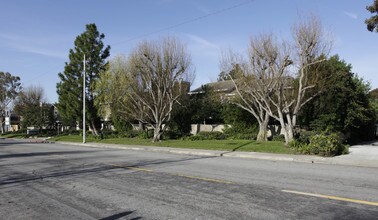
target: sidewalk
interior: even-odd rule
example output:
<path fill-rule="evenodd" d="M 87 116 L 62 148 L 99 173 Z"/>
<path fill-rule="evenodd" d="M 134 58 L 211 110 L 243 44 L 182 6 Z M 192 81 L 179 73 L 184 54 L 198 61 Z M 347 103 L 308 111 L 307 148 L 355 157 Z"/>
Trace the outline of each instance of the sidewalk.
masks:
<path fill-rule="evenodd" d="M 348 154 L 329 158 L 310 155 L 299 155 L 277 154 L 269 153 L 247 152 L 237 151 L 239 152 L 221 151 L 210 150 L 190 149 L 180 148 L 162 147 L 150 146 L 128 145 L 107 144 L 97 143 L 85 143 L 87 144 L 68 142 L 55 142 L 61 144 L 66 144 L 79 146 L 103 148 L 133 150 L 140 150 L 154 152 L 170 153 L 177 154 L 188 155 L 203 156 L 226 157 L 237 158 L 258 159 L 265 160 L 282 161 L 301 162 L 305 163 L 328 164 L 342 165 L 357 166 L 378 168 L 378 141 L 368 145 L 356 145 L 349 148 L 350 153 Z"/>

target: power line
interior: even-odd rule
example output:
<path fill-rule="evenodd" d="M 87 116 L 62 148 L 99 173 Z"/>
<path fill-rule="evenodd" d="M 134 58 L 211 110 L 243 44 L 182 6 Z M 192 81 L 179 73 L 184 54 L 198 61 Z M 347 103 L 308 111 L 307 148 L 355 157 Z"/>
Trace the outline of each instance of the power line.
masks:
<path fill-rule="evenodd" d="M 150 32 L 139 35 L 114 44 L 112 45 L 117 45 L 136 40 L 141 38 L 159 33 L 176 28 L 184 25 L 208 18 L 208 17 L 223 13 L 243 6 L 251 3 L 255 1 L 256 0 L 249 0 L 231 6 L 226 8 L 221 9 L 201 16 L 195 17 L 185 21 L 169 26 Z M 27 81 L 26 83 L 30 83 L 35 80 L 41 77 L 42 76 L 49 74 L 50 73 L 43 73 L 45 74 L 40 74 Z M 58 65 L 62 67 L 62 64 Z"/>
<path fill-rule="evenodd" d="M 44 71 L 45 73 L 38 74 L 38 75 L 33 77 L 26 81 L 22 82 L 23 84 L 27 84 L 31 83 L 40 78 L 43 76 L 48 75 L 46 74 L 51 74 L 51 72 Z M 60 64 L 52 68 L 49 68 L 49 71 L 53 69 L 54 69 L 54 70 L 59 68 L 59 70 L 62 66 L 63 67 L 65 66 L 62 64 Z"/>
<path fill-rule="evenodd" d="M 224 12 L 232 10 L 236 8 L 238 8 L 251 3 L 255 1 L 256 0 L 248 0 L 250 1 L 245 1 L 238 4 L 212 12 L 204 15 L 187 20 L 180 23 L 169 26 L 166 27 L 155 31 L 150 32 L 136 36 L 114 44 L 112 45 L 117 45 L 136 40 L 141 38 L 159 33 L 176 28 L 187 24 L 190 23 L 198 21 L 214 15 L 220 14 Z"/>

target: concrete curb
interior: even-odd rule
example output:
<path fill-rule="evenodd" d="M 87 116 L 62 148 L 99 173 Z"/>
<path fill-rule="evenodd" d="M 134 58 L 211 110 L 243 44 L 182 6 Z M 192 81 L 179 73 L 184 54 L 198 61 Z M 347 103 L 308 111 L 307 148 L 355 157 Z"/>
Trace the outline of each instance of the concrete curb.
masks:
<path fill-rule="evenodd" d="M 138 150 L 141 151 L 158 152 L 185 155 L 199 156 L 218 157 L 238 158 L 277 161 L 297 162 L 302 163 L 327 164 L 334 165 L 342 165 L 364 167 L 378 168 L 378 158 L 373 160 L 368 160 L 365 158 L 358 158 L 358 156 L 354 158 L 350 155 L 344 155 L 335 157 L 327 158 L 318 156 L 308 155 L 299 155 L 277 154 L 270 153 L 248 152 L 240 152 L 220 151 L 212 150 L 190 149 L 182 148 L 162 147 L 150 146 L 128 145 L 106 144 L 93 143 L 89 143 L 63 142 L 55 142 L 60 144 L 80 146 L 85 147 L 90 147 L 110 149 Z"/>
<path fill-rule="evenodd" d="M 217 157 L 242 158 L 249 159 L 254 159 L 276 161 L 298 162 L 303 163 L 328 164 L 333 165 L 341 165 L 363 167 L 378 168 L 378 145 L 378 141 L 370 144 L 350 146 L 350 154 L 333 157 L 329 158 L 309 155 L 298 155 L 278 154 L 270 153 L 248 152 L 237 152 L 209 150 L 193 149 L 182 148 L 162 147 L 151 146 L 129 145 L 107 144 L 92 143 L 90 142 L 85 144 L 74 142 L 58 142 L 56 143 L 68 145 L 73 145 L 85 147 L 91 147 L 113 149 L 136 150 L 154 152 L 170 153 L 175 154 L 198 156 Z M 35 139 L 21 139 L 28 142 L 39 143 L 55 143 L 54 141 L 49 141 L 48 138 L 39 138 Z M 2 139 L 7 139 L 20 140 L 16 138 L 4 138 L 0 137 Z"/>

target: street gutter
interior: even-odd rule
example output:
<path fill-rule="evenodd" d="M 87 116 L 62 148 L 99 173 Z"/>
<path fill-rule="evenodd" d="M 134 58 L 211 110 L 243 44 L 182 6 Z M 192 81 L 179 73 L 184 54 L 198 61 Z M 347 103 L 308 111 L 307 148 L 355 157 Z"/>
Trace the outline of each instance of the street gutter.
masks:
<path fill-rule="evenodd" d="M 91 142 L 83 144 L 84 143 L 70 142 L 50 141 L 47 139 L 34 139 L 29 142 L 42 143 L 53 143 L 86 147 L 90 147 L 110 149 L 114 149 L 133 150 L 155 152 L 167 153 L 185 155 L 198 156 L 221 157 L 234 158 L 253 159 L 275 161 L 297 162 L 301 163 L 322 164 L 352 166 L 363 167 L 378 168 L 378 157 L 369 157 L 358 155 L 353 152 L 349 154 L 332 157 L 323 157 L 311 155 L 297 155 L 285 154 L 263 153 L 258 152 L 226 151 L 209 150 L 195 149 L 151 146 L 133 145 L 108 144 L 98 143 L 93 143 Z M 377 144 L 370 144 L 371 147 Z M 18 140 L 13 138 L 8 138 L 11 139 Z M 360 146 L 354 146 L 357 148 Z"/>

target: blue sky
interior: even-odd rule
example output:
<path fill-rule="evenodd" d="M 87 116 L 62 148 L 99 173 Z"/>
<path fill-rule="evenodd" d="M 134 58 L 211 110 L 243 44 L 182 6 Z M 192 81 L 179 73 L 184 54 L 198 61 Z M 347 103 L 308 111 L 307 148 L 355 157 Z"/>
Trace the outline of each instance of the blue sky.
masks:
<path fill-rule="evenodd" d="M 364 20 L 371 15 L 364 7 L 371 4 L 373 0 L 257 0 L 229 10 L 223 10 L 248 1 L 244 0 L 93 0 L 1 0 L 0 5 L 0 71 L 5 71 L 20 76 L 24 86 L 33 85 L 39 85 L 43 87 L 49 102 L 57 102 L 56 84 L 59 80 L 57 74 L 63 71 L 64 63 L 68 61 L 68 53 L 76 37 L 85 30 L 85 25 L 89 23 L 95 23 L 100 31 L 106 35 L 104 42 L 112 47 L 111 52 L 111 57 L 120 54 L 127 54 L 142 40 L 160 38 L 169 35 L 174 35 L 181 39 L 186 45 L 191 54 L 193 63 L 196 69 L 196 78 L 192 88 L 208 82 L 215 81 L 219 72 L 219 59 L 221 51 L 232 48 L 238 51 L 245 51 L 247 47 L 250 36 L 268 32 L 272 32 L 287 38 L 290 34 L 290 28 L 298 19 L 298 15 L 314 14 L 318 16 L 327 30 L 332 33 L 335 43 L 331 54 L 337 54 L 348 63 L 352 64 L 354 72 L 371 83 L 372 88 L 378 88 L 377 66 L 378 58 L 378 33 L 367 32 Z M 202 16 L 206 17 L 163 31 L 159 31 Z M 210 16 L 205 16 L 215 12 L 220 12 Z"/>

